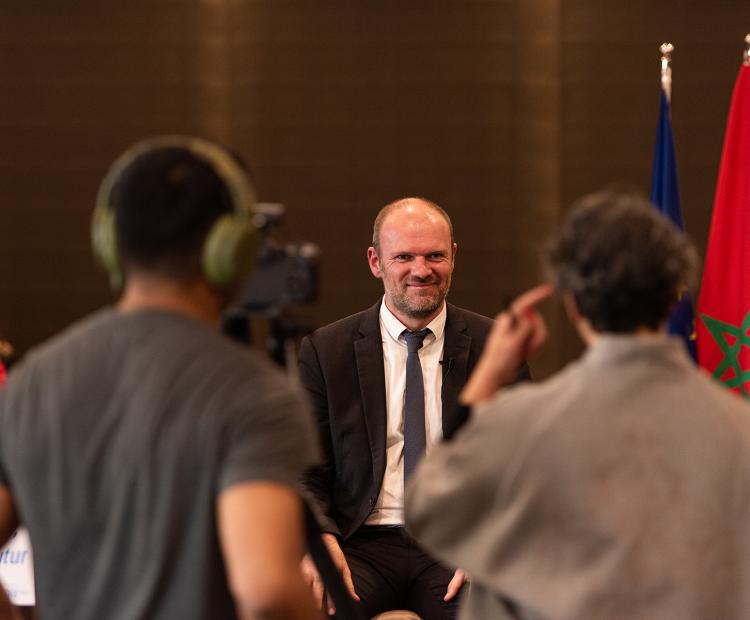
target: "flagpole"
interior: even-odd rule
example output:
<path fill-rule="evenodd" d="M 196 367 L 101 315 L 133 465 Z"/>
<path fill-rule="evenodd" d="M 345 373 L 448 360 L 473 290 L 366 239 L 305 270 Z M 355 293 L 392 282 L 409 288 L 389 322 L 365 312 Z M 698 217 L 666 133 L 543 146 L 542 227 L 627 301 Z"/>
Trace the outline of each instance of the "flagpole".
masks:
<path fill-rule="evenodd" d="M 672 54 L 674 50 L 674 45 L 670 43 L 666 42 L 661 44 L 660 48 L 661 58 L 661 80 L 662 88 L 666 95 L 667 101 L 671 103 L 672 73 Z"/>

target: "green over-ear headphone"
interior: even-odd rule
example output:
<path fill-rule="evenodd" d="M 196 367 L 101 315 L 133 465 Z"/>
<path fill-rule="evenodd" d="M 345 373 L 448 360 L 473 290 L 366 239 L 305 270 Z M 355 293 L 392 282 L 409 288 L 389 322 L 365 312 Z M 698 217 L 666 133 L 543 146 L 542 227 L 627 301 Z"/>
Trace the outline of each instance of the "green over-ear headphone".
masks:
<path fill-rule="evenodd" d="M 151 151 L 168 148 L 185 149 L 210 166 L 228 190 L 234 211 L 218 218 L 206 236 L 202 251 L 202 264 L 203 274 L 211 285 L 218 288 L 225 288 L 236 283 L 249 274 L 255 262 L 258 250 L 257 230 L 251 221 L 255 195 L 254 190 L 245 172 L 237 161 L 223 148 L 209 141 L 193 137 L 168 135 L 155 137 L 135 144 L 115 160 L 100 184 L 91 227 L 93 251 L 96 259 L 109 274 L 112 287 L 119 289 L 122 283 L 122 271 L 116 244 L 114 213 L 111 202 L 113 189 L 126 169 L 138 158 Z"/>

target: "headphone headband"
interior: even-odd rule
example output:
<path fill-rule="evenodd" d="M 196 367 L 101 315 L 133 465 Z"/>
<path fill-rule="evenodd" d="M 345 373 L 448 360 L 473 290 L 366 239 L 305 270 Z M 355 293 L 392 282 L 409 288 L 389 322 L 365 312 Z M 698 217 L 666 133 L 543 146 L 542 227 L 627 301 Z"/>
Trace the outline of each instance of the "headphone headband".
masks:
<path fill-rule="evenodd" d="M 185 149 L 209 165 L 224 183 L 230 194 L 232 204 L 236 213 L 251 217 L 253 205 L 256 200 L 254 189 L 248 181 L 246 173 L 225 149 L 207 140 L 195 137 L 176 135 L 164 135 L 140 141 L 121 154 L 112 164 L 100 184 L 97 195 L 96 207 L 110 208 L 112 190 L 122 174 L 138 157 L 154 150 L 170 148 Z"/>

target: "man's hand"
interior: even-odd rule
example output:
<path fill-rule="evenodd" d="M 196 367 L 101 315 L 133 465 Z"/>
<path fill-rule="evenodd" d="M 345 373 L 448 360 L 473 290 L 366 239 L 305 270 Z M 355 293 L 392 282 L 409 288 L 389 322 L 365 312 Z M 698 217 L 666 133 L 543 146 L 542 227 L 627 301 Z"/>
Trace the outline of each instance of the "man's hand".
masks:
<path fill-rule="evenodd" d="M 323 533 L 322 539 L 326 546 L 335 566 L 339 569 L 344 583 L 347 589 L 354 600 L 359 601 L 360 597 L 356 594 L 350 570 L 344 554 L 335 536 L 328 533 Z M 302 563 L 302 571 L 306 580 L 312 589 L 314 597 L 321 610 L 326 603 L 329 615 L 335 613 L 335 607 L 332 600 L 327 595 L 318 571 L 309 555 L 306 555 Z"/>
<path fill-rule="evenodd" d="M 468 577 L 463 570 L 459 568 L 455 572 L 453 577 L 449 583 L 443 600 L 447 602 L 453 599 L 461 589 L 464 584 L 468 581 Z"/>
<path fill-rule="evenodd" d="M 498 389 L 512 381 L 520 364 L 538 350 L 546 340 L 547 334 L 546 326 L 542 317 L 536 310 L 536 305 L 552 294 L 552 285 L 547 284 L 536 287 L 519 296 L 511 305 L 508 310 L 497 315 L 494 325 L 489 335 L 482 354 L 460 397 L 462 404 L 475 405 L 493 395 Z"/>
<path fill-rule="evenodd" d="M 309 554 L 304 556 L 301 565 L 301 570 L 305 581 L 309 586 L 313 593 L 313 597 L 319 609 L 322 608 L 323 599 L 325 594 L 321 579 L 312 559 Z"/>

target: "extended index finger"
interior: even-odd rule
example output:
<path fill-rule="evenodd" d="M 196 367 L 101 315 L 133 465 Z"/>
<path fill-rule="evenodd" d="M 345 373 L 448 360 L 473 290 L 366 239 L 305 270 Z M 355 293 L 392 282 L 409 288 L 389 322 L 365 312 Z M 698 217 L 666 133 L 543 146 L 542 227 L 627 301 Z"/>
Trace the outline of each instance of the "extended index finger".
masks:
<path fill-rule="evenodd" d="M 554 289 L 551 283 L 547 283 L 537 286 L 529 290 L 522 294 L 514 300 L 510 307 L 512 313 L 522 316 L 526 316 L 526 313 L 551 295 Z"/>

